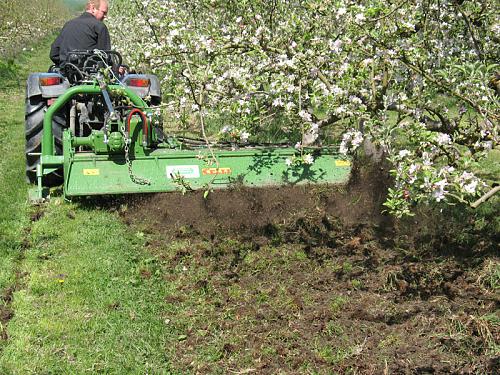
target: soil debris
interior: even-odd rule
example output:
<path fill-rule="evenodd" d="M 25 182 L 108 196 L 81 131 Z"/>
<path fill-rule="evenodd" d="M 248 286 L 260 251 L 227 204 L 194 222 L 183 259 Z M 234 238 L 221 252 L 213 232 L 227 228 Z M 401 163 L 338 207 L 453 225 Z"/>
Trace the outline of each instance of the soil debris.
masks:
<path fill-rule="evenodd" d="M 147 250 L 158 259 L 160 278 L 172 285 L 172 292 L 164 298 L 168 306 L 165 317 L 176 336 L 184 338 L 168 346 L 167 354 L 179 371 L 198 373 L 236 373 L 250 369 L 260 374 L 288 373 L 295 374 L 315 373 L 400 374 L 491 374 L 500 372 L 498 347 L 500 339 L 498 277 L 499 267 L 497 234 L 486 228 L 472 225 L 461 217 L 472 213 L 441 212 L 429 208 L 410 219 L 396 220 L 381 214 L 387 182 L 387 169 L 377 167 L 355 172 L 353 181 L 346 187 L 300 186 L 272 189 L 240 189 L 210 193 L 207 200 L 199 193 L 184 195 L 160 194 L 139 199 L 118 212 L 125 222 L 148 235 Z"/>

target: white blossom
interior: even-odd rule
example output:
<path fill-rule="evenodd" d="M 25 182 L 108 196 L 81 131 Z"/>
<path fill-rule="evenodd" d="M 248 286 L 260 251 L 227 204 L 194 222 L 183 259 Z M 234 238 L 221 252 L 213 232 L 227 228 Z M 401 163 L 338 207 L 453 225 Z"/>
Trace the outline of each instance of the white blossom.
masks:
<path fill-rule="evenodd" d="M 468 193 L 471 194 L 475 194 L 478 186 L 479 181 L 476 178 L 475 180 L 471 180 L 468 184 L 464 184 L 463 186 L 463 190 Z"/>
<path fill-rule="evenodd" d="M 345 105 L 341 105 L 337 107 L 334 111 L 335 113 L 339 115 L 344 113 L 348 110 L 347 109 Z"/>
<path fill-rule="evenodd" d="M 355 151 L 363 141 L 363 134 L 359 131 L 352 129 L 343 134 L 342 140 L 339 151 L 343 154 L 346 155 L 347 153 Z"/>
<path fill-rule="evenodd" d="M 341 49 L 343 43 L 342 40 L 338 39 L 334 41 L 332 39 L 329 43 L 329 46 L 330 50 L 334 53 L 338 53 L 342 50 Z"/>
<path fill-rule="evenodd" d="M 413 174 L 417 172 L 420 168 L 418 164 L 413 163 L 409 166 L 408 170 L 409 174 Z"/>
<path fill-rule="evenodd" d="M 411 152 L 408 150 L 404 149 L 399 151 L 398 155 L 400 158 L 404 158 L 409 155 L 411 155 Z"/>
<path fill-rule="evenodd" d="M 245 131 L 244 131 L 240 133 L 240 138 L 241 142 L 246 143 L 247 143 L 250 135 L 251 134 Z"/>
<path fill-rule="evenodd" d="M 199 87 L 204 87 L 203 114 L 218 124 L 232 120 L 231 137 L 241 139 L 258 129 L 266 134 L 278 128 L 291 137 L 303 132 L 298 150 L 320 135 L 313 114 L 330 124 L 325 134 L 339 134 L 346 125 L 364 123 L 364 133 L 383 149 L 396 164 L 393 168 L 397 189 L 405 189 L 411 184 L 411 200 L 450 200 L 476 194 L 485 184 L 478 178 L 464 173 L 465 166 L 472 165 L 498 144 L 497 124 L 492 121 L 499 108 L 494 92 L 487 84 L 492 74 L 486 73 L 494 60 L 500 26 L 497 12 L 490 11 L 497 4 L 491 0 L 484 0 L 484 9 L 474 10 L 481 19 L 481 25 L 474 25 L 479 47 L 464 26 L 464 19 L 450 3 L 397 2 L 378 2 L 376 13 L 371 3 L 340 0 L 329 5 L 313 2 L 310 7 L 298 7 L 292 2 L 280 2 L 280 11 L 273 14 L 272 25 L 267 16 L 265 3 L 243 2 L 234 7 L 214 0 L 205 7 L 195 1 L 193 8 L 168 0 L 141 0 L 145 7 L 131 7 L 125 2 L 115 2 L 107 23 L 116 44 L 128 64 L 139 70 L 157 74 L 167 98 L 178 98 L 179 111 L 173 111 L 173 125 L 185 125 L 187 114 L 194 131 L 199 119 L 189 111 L 198 111 L 191 98 L 200 96 Z M 423 120 L 437 112 L 451 123 L 461 119 L 450 134 L 430 132 Z M 340 151 L 345 154 L 352 152 L 363 142 L 363 133 L 350 129 L 341 136 Z M 27 33 L 12 23 L 5 31 L 10 39 L 16 33 L 32 36 L 41 25 L 36 25 Z M 405 65 L 401 59 L 405 55 L 414 66 L 423 68 L 426 77 Z M 421 19 L 426 19 L 425 30 L 415 30 Z M 401 113 L 396 125 L 394 108 Z M 376 31 L 376 39 L 370 39 L 370 29 Z M 154 24 L 154 38 L 148 22 Z M 478 59 L 478 46 L 484 59 Z M 409 31 L 408 36 L 398 35 Z"/>
<path fill-rule="evenodd" d="M 313 164 L 314 160 L 314 157 L 310 154 L 305 154 L 303 158 L 303 162 L 306 164 Z"/>
<path fill-rule="evenodd" d="M 373 63 L 373 59 L 371 58 L 368 58 L 364 59 L 361 63 L 362 65 L 366 67 L 367 66 L 372 64 Z"/>
<path fill-rule="evenodd" d="M 312 118 L 310 113 L 304 110 L 300 110 L 298 114 L 301 119 L 308 122 L 312 121 Z"/>
<path fill-rule="evenodd" d="M 350 102 L 354 104 L 358 105 L 362 104 L 362 100 L 358 97 L 354 95 L 351 95 L 349 98 Z"/>
<path fill-rule="evenodd" d="M 449 165 L 442 167 L 439 171 L 437 175 L 440 176 L 448 176 L 452 174 L 455 170 L 456 169 L 452 166 L 447 166 Z"/>
<path fill-rule="evenodd" d="M 347 13 L 347 9 L 344 7 L 340 7 L 337 11 L 337 15 L 340 16 L 342 16 L 346 14 Z"/>
<path fill-rule="evenodd" d="M 366 19 L 365 15 L 361 13 L 358 13 L 355 17 L 355 22 L 359 24 L 365 21 Z"/>
<path fill-rule="evenodd" d="M 433 166 L 432 165 L 431 156 L 429 152 L 423 152 L 422 155 L 422 164 L 427 167 Z"/>
<path fill-rule="evenodd" d="M 440 145 L 447 145 L 451 143 L 451 139 L 449 135 L 444 133 L 437 133 L 436 138 L 436 142 Z"/>
<path fill-rule="evenodd" d="M 432 195 L 438 203 L 439 202 L 445 199 L 445 195 L 449 192 L 445 190 L 445 188 L 448 184 L 447 180 L 443 178 L 443 180 L 438 181 L 433 184 L 433 190 Z"/>
<path fill-rule="evenodd" d="M 344 94 L 344 90 L 342 90 L 339 86 L 335 85 L 332 85 L 330 89 L 332 93 L 338 96 L 342 95 Z"/>
<path fill-rule="evenodd" d="M 279 98 L 274 99 L 272 103 L 272 106 L 275 107 L 282 107 L 284 103 L 283 102 L 282 98 L 281 97 L 277 97 Z"/>
<path fill-rule="evenodd" d="M 471 195 L 475 194 L 481 182 L 479 178 L 476 177 L 473 173 L 466 171 L 464 171 L 459 177 L 458 175 L 457 181 L 462 190 L 466 193 Z"/>

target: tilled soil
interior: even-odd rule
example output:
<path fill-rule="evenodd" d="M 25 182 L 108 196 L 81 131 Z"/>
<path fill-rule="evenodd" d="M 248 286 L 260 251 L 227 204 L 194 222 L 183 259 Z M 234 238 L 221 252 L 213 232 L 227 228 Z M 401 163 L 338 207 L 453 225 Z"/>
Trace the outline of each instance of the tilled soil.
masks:
<path fill-rule="evenodd" d="M 140 272 L 146 279 L 157 275 L 172 286 L 172 292 L 165 296 L 167 305 L 164 318 L 177 342 L 167 344 L 167 355 L 181 372 L 235 374 L 313 373 L 370 374 L 500 374 L 499 338 L 498 233 L 485 233 L 473 215 L 462 215 L 462 219 L 453 218 L 452 213 L 429 209 L 408 220 L 397 221 L 380 213 L 387 183 L 387 170 L 378 166 L 354 172 L 354 178 L 347 187 L 285 187 L 278 189 L 241 189 L 211 193 L 206 200 L 198 193 L 184 195 L 160 194 L 142 198 L 120 210 L 123 220 L 138 230 L 149 234 L 147 248 L 159 261 Z"/>

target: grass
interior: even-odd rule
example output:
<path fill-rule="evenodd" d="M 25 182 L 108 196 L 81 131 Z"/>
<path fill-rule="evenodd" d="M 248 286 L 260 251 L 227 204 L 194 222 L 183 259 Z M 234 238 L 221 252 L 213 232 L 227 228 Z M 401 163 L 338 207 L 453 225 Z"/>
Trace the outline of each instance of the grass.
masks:
<path fill-rule="evenodd" d="M 0 59 L 0 80 L 3 80 L 2 81 L 15 79 L 17 75 L 17 70 L 18 68 L 13 59 L 3 60 Z"/>
<path fill-rule="evenodd" d="M 2 77 L 0 92 L 0 171 L 0 287 L 4 290 L 14 290 L 12 301 L 4 301 L 4 305 L 14 313 L 12 319 L 3 323 L 9 338 L 0 342 L 0 373 L 5 374 L 170 373 L 169 359 L 165 355 L 165 343 L 169 336 L 164 297 L 169 286 L 158 276 L 156 259 L 143 250 L 145 239 L 141 233 L 130 233 L 114 213 L 85 207 L 57 199 L 42 207 L 34 208 L 26 204 L 27 186 L 24 180 L 24 99 L 23 84 L 29 71 L 45 71 L 49 65 L 48 55 L 49 39 L 34 51 L 21 56 L 18 63 L 17 78 Z M 169 335 L 177 336 L 175 331 Z"/>
<path fill-rule="evenodd" d="M 486 158 L 480 162 L 479 166 L 477 167 L 475 171 L 479 176 L 487 181 L 493 182 L 500 183 L 500 149 L 493 149 L 488 153 Z"/>
<path fill-rule="evenodd" d="M 484 288 L 494 293 L 500 288 L 500 262 L 496 261 L 490 259 L 486 261 L 485 260 L 483 268 L 479 273 L 478 279 L 478 283 Z"/>
<path fill-rule="evenodd" d="M 0 151 L 1 156 L 0 161 L 0 186 L 1 190 L 0 197 L 0 286 L 2 290 L 14 282 L 16 263 L 20 255 L 24 234 L 24 229 L 27 224 L 27 207 L 25 203 L 26 191 L 23 174 L 24 168 L 24 156 L 22 152 L 24 145 L 23 125 L 24 111 L 23 107 L 24 97 L 14 73 L 18 71 L 20 67 L 9 64 L 9 74 L 1 74 L 0 79 Z"/>
<path fill-rule="evenodd" d="M 126 233 L 116 217 L 101 211 L 78 212 L 74 219 L 69 219 L 68 214 L 75 206 L 66 204 L 49 208 L 43 219 L 33 224 L 30 236 L 31 246 L 22 265 L 22 271 L 28 273 L 26 287 L 16 293 L 13 308 L 16 314 L 9 324 L 10 343 L 3 351 L 2 363 L 8 372 L 39 373 L 48 368 L 61 373 L 82 373 L 86 371 L 103 371 L 107 373 L 161 371 L 168 363 L 162 348 L 165 324 L 162 318 L 164 284 L 155 277 L 143 278 L 141 271 L 149 266 L 139 249 L 142 240 L 132 234 Z"/>
<path fill-rule="evenodd" d="M 336 296 L 331 300 L 330 304 L 330 308 L 333 315 L 334 315 L 340 312 L 346 303 L 348 302 L 348 298 L 347 298 L 343 296 Z"/>
<path fill-rule="evenodd" d="M 332 365 L 335 365 L 340 363 L 348 358 L 353 354 L 351 348 L 339 348 L 335 349 L 329 346 L 326 346 L 318 349 L 318 356 L 327 362 Z"/>

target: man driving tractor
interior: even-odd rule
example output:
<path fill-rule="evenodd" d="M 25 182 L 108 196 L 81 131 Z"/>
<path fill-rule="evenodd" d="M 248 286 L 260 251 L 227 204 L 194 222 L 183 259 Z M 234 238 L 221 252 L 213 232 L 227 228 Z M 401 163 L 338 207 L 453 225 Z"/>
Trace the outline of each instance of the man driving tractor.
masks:
<path fill-rule="evenodd" d="M 108 9 L 108 0 L 88 0 L 86 6 L 86 11 L 78 17 L 67 22 L 64 26 L 60 34 L 51 46 L 50 57 L 54 64 L 58 66 L 64 65 L 67 60 L 70 51 L 79 50 L 85 50 L 90 51 L 95 49 L 104 50 L 111 50 L 111 45 L 110 36 L 107 28 L 103 21 L 107 15 Z"/>

